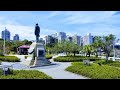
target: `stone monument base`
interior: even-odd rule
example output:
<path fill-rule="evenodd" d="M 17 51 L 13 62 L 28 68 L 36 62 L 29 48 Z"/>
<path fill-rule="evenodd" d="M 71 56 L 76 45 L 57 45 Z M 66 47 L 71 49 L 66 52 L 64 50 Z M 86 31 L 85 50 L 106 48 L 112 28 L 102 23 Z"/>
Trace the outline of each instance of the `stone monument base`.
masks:
<path fill-rule="evenodd" d="M 30 67 L 35 67 L 42 66 L 51 65 L 51 62 L 45 58 L 45 51 L 44 44 L 40 41 L 38 42 L 34 42 L 30 45 L 30 49 L 28 50 L 29 54 L 25 62 L 22 62 L 22 64 L 23 64 Z M 32 51 L 33 53 L 31 53 Z M 33 51 L 34 51 L 35 52 L 33 52 Z"/>
<path fill-rule="evenodd" d="M 43 58 L 35 57 L 35 61 L 33 65 L 34 66 L 43 66 L 50 65 L 51 62 L 49 61 L 45 58 Z"/>

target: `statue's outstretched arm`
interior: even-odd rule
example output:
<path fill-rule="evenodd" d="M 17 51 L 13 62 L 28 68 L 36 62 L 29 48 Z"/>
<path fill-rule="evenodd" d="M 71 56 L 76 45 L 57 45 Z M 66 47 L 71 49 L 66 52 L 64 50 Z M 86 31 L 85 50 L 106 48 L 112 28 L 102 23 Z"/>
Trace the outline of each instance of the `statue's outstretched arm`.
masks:
<path fill-rule="evenodd" d="M 35 51 L 34 50 L 31 52 L 28 53 L 31 54 Z"/>

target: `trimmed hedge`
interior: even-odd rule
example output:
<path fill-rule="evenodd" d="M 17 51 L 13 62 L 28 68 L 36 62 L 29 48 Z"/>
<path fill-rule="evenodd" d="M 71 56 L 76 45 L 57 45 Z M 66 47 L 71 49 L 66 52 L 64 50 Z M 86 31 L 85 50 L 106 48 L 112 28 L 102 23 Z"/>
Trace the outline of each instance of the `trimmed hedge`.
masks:
<path fill-rule="evenodd" d="M 0 56 L 0 61 L 4 61 L 11 62 L 20 62 L 20 59 L 18 57 L 14 56 Z"/>
<path fill-rule="evenodd" d="M 107 62 L 104 60 L 97 60 L 99 61 L 94 61 L 94 63 L 99 63 L 105 65 L 113 66 L 116 67 L 120 67 L 120 62 L 118 61 L 107 60 L 109 61 Z"/>
<path fill-rule="evenodd" d="M 52 55 L 45 55 L 46 59 L 51 59 L 52 57 Z M 25 56 L 25 58 L 26 60 L 28 56 Z"/>
<path fill-rule="evenodd" d="M 71 66 L 70 66 L 67 68 L 65 70 L 78 74 L 88 77 L 94 79 L 120 79 L 120 69 L 119 69 L 115 67 L 113 67 L 106 65 L 99 66 L 98 64 L 94 63 L 89 66 L 85 65 L 81 62 L 75 62 L 71 64 L 73 65 Z"/>
<path fill-rule="evenodd" d="M 4 75 L 0 75 L 0 79 L 51 79 L 53 78 L 47 75 L 42 72 L 35 70 L 13 70 L 13 74 L 9 74 L 5 76 Z M 1 69 L 0 71 L 1 73 Z"/>
<path fill-rule="evenodd" d="M 51 59 L 52 57 L 52 55 L 45 55 L 46 59 Z"/>
<path fill-rule="evenodd" d="M 54 61 L 61 62 L 76 62 L 80 61 L 87 60 L 93 61 L 100 60 L 100 58 L 92 57 L 78 56 L 60 56 L 56 58 L 54 58 Z"/>

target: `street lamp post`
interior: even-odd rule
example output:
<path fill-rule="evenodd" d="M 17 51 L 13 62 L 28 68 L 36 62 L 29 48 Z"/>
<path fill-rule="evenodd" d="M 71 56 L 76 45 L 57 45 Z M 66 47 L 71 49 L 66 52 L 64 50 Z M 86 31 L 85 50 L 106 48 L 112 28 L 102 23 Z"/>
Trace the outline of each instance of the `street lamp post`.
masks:
<path fill-rule="evenodd" d="M 4 56 L 5 54 L 5 30 L 4 32 Z M 6 27 L 5 28 L 6 30 Z"/>
<path fill-rule="evenodd" d="M 115 61 L 115 53 L 114 42 L 113 43 L 113 48 L 114 54 L 113 61 Z"/>

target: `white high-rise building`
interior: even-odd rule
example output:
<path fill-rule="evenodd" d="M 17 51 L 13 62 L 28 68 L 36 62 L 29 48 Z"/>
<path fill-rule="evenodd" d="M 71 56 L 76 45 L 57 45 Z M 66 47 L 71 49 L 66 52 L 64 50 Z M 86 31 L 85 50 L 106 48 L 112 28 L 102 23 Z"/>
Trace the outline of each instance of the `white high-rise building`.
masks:
<path fill-rule="evenodd" d="M 59 32 L 58 35 L 58 42 L 61 43 L 61 42 L 66 40 L 66 33 L 64 32 Z"/>
<path fill-rule="evenodd" d="M 72 37 L 73 38 L 73 42 L 78 45 L 81 45 L 81 36 L 78 36 L 77 34 Z"/>
<path fill-rule="evenodd" d="M 83 42 L 84 45 L 92 44 L 93 42 L 93 36 L 91 36 L 91 33 L 88 33 L 85 37 L 84 35 Z"/>

